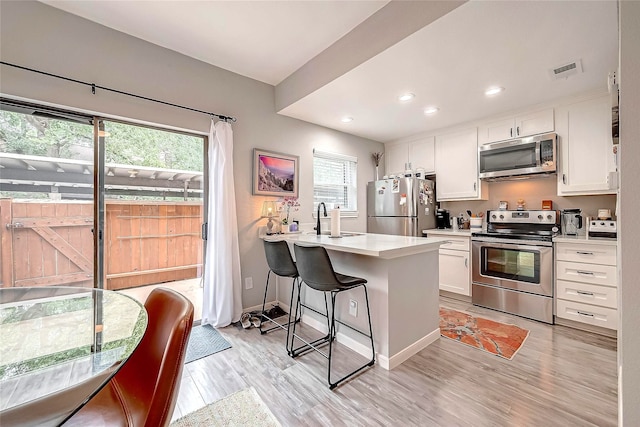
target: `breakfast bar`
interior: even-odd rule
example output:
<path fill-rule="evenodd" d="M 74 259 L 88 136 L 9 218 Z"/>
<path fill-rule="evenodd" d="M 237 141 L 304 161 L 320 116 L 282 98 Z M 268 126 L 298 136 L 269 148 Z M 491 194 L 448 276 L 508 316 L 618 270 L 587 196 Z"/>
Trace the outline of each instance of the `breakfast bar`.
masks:
<path fill-rule="evenodd" d="M 345 233 L 340 237 L 300 233 L 264 237 L 268 239 L 285 239 L 291 244 L 324 246 L 328 251 L 335 270 L 341 273 L 366 278 L 369 294 L 374 338 L 379 366 L 391 370 L 439 338 L 438 247 L 447 240 L 443 238 L 430 238 L 360 233 Z M 349 314 L 349 300 L 354 300 L 364 314 L 365 302 L 361 293 L 347 293 L 337 304 L 337 317 L 342 318 L 362 330 L 367 330 L 367 318 L 356 310 L 356 316 Z M 338 328 L 338 341 L 359 353 L 370 356 L 370 350 L 359 335 L 345 328 Z M 303 321 L 318 329 L 326 330 L 326 324 L 312 313 L 305 313 Z M 323 307 L 322 296 L 306 291 L 305 303 L 319 308 Z"/>

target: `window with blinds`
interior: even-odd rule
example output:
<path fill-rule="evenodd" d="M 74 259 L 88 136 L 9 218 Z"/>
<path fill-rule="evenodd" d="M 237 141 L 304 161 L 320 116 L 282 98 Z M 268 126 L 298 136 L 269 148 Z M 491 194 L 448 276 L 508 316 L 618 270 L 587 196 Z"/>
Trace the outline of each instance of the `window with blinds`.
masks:
<path fill-rule="evenodd" d="M 347 215 L 353 215 L 357 214 L 357 158 L 350 156 L 314 150 L 313 157 L 314 195 L 314 216 L 317 211 L 318 203 L 324 202 L 328 210 L 340 206 L 342 216 Z"/>

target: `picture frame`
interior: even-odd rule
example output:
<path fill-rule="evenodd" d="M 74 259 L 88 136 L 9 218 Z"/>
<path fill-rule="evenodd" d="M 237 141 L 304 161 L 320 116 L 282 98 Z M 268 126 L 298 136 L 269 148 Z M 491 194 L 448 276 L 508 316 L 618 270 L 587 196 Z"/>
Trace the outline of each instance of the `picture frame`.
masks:
<path fill-rule="evenodd" d="M 297 156 L 280 153 L 262 149 L 254 148 L 253 153 L 253 195 L 285 197 L 298 197 L 299 167 L 299 157 Z"/>

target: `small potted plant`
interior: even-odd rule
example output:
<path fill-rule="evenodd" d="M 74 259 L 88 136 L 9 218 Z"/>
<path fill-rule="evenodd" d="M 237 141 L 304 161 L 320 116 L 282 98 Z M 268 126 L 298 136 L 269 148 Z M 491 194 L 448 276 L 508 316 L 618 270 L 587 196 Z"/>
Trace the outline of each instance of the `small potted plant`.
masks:
<path fill-rule="evenodd" d="M 374 162 L 375 168 L 375 180 L 379 180 L 379 164 L 384 154 L 383 152 L 376 152 L 372 153 L 372 158 Z"/>

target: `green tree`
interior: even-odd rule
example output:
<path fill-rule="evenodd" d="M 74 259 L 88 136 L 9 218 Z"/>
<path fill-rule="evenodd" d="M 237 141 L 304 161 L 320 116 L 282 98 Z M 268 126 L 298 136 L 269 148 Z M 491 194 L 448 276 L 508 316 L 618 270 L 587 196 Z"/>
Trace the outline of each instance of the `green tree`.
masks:
<path fill-rule="evenodd" d="M 183 134 L 116 122 L 105 121 L 105 150 L 107 163 L 126 164 L 130 165 L 194 171 L 203 171 L 203 138 Z M 0 109 L 0 152 L 39 156 L 93 160 L 93 126 L 67 120 L 29 115 Z"/>
<path fill-rule="evenodd" d="M 203 171 L 203 138 L 171 132 L 114 122 L 105 122 L 105 129 L 107 133 L 105 149 L 107 163 L 114 163 L 182 170 Z"/>
<path fill-rule="evenodd" d="M 61 158 L 76 158 L 77 151 L 73 150 L 73 146 L 82 147 L 93 147 L 93 129 L 90 125 L 64 120 L 60 120 L 24 114 L 2 110 L 0 114 L 0 151 L 10 153 Z"/>

